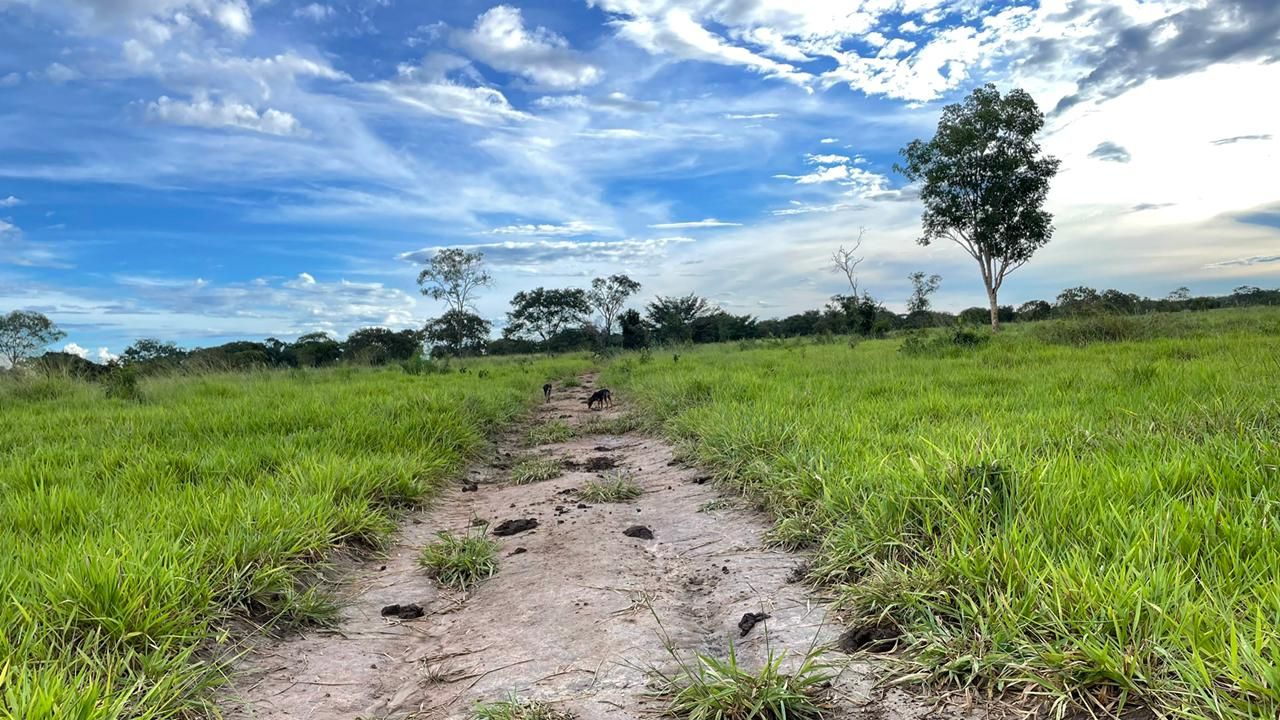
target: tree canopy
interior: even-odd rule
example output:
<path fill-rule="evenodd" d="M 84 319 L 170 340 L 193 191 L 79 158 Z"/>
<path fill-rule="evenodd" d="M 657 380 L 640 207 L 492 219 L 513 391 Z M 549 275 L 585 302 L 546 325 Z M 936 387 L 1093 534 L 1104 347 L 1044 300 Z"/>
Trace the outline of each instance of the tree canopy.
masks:
<path fill-rule="evenodd" d="M 591 306 L 601 317 L 604 338 L 606 345 L 612 335 L 615 321 L 629 297 L 640 290 L 641 285 L 624 274 L 617 274 L 604 278 L 593 279 L 587 298 Z"/>
<path fill-rule="evenodd" d="M 584 322 L 591 308 L 587 292 L 579 288 L 559 289 L 547 289 L 540 287 L 533 290 L 517 292 L 511 301 L 512 310 L 507 313 L 508 324 L 504 331 L 504 336 L 516 338 L 533 336 L 545 343 L 567 326 Z"/>
<path fill-rule="evenodd" d="M 1035 138 L 1044 125 L 1044 116 L 1029 93 L 1017 88 L 1004 95 L 992 84 L 975 89 L 963 102 L 946 106 L 931 141 L 914 140 L 900 151 L 905 161 L 894 168 L 921 186 L 923 246 L 941 238 L 955 242 L 977 262 L 988 296 L 992 328 L 998 329 L 998 293 L 1006 277 L 1024 264 L 1052 238 L 1052 215 L 1043 209 L 1051 180 L 1061 163 L 1055 158 L 1043 155 Z"/>
<path fill-rule="evenodd" d="M 460 248 L 446 248 L 436 252 L 418 276 L 417 280 L 423 294 L 436 300 L 443 300 L 449 310 L 462 312 L 470 310 L 473 296 L 478 289 L 492 284 L 492 276 L 483 268 L 483 253 L 466 251 Z"/>
<path fill-rule="evenodd" d="M 16 367 L 24 360 L 32 356 L 41 348 L 64 338 L 66 334 L 46 316 L 38 312 L 16 310 L 0 316 L 0 358 L 10 367 Z"/>

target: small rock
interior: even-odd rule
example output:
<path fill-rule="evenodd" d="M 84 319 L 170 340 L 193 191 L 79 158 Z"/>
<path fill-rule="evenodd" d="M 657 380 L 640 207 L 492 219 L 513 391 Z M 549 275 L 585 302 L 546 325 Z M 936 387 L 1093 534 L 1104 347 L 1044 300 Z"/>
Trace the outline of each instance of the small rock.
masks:
<path fill-rule="evenodd" d="M 465 483 L 462 487 L 462 492 L 473 492 L 478 491 L 478 483 L 471 482 Z"/>
<path fill-rule="evenodd" d="M 640 539 L 651 540 L 654 538 L 653 531 L 643 525 L 633 525 L 622 532 L 626 536 Z"/>
<path fill-rule="evenodd" d="M 508 556 L 513 556 L 526 553 L 527 549 L 523 547 L 516 547 Z"/>

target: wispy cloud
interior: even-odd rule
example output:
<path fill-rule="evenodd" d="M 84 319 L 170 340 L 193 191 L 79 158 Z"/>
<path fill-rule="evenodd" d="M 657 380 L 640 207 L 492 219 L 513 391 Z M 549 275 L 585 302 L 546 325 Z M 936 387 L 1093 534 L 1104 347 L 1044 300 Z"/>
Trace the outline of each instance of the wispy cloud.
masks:
<path fill-rule="evenodd" d="M 1105 141 L 1100 143 L 1089 153 L 1089 157 L 1105 161 L 1121 163 L 1127 163 L 1131 161 L 1131 155 L 1125 148 L 1114 142 L 1109 141 Z"/>
<path fill-rule="evenodd" d="M 648 228 L 665 230 L 678 229 L 692 229 L 705 228 L 728 227 L 736 227 L 741 226 L 741 223 L 720 221 L 714 218 L 707 218 L 702 220 L 694 221 L 673 222 L 653 224 L 649 225 Z"/>
<path fill-rule="evenodd" d="M 561 224 L 525 224 L 509 225 L 493 228 L 486 234 L 497 235 L 541 236 L 552 237 L 568 237 L 584 235 L 604 234 L 610 231 L 608 228 L 600 227 L 581 221 L 576 220 Z"/>
<path fill-rule="evenodd" d="M 1233 144 L 1246 141 L 1263 141 L 1272 139 L 1272 134 L 1251 134 L 1247 135 L 1241 135 L 1212 140 L 1211 144 L 1220 146 Z"/>

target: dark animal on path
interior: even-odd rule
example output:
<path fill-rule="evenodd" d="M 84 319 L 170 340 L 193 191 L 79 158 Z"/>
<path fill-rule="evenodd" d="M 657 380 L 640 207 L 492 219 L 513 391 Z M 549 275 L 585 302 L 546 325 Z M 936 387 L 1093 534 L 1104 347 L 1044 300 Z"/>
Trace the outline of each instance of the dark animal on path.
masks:
<path fill-rule="evenodd" d="M 678 363 L 678 362 L 680 358 L 679 354 L 673 354 L 673 363 Z"/>
<path fill-rule="evenodd" d="M 552 387 L 552 383 L 545 383 L 542 388 L 544 395 L 544 401 L 549 402 L 551 397 Z"/>
<path fill-rule="evenodd" d="M 596 391 L 585 401 L 589 409 L 591 409 L 596 406 L 603 408 L 607 406 L 612 406 L 611 392 L 607 388 L 603 388 Z"/>

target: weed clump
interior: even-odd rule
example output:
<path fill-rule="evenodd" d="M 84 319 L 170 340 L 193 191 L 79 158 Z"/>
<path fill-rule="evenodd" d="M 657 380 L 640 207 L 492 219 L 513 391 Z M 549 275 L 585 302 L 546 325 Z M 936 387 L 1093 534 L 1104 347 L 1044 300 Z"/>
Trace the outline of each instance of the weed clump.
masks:
<path fill-rule="evenodd" d="M 104 392 L 107 398 L 131 401 L 141 401 L 143 397 L 139 382 L 140 378 L 137 370 L 132 367 L 119 367 L 108 374 L 104 382 Z"/>
<path fill-rule="evenodd" d="M 447 531 L 437 532 L 437 541 L 423 548 L 419 563 L 440 585 L 464 591 L 495 574 L 497 570 L 496 555 L 498 544 L 484 536 L 486 527 L 480 527 L 478 532 L 473 531 L 464 536 L 459 536 Z"/>
<path fill-rule="evenodd" d="M 517 485 L 522 485 L 549 480 L 559 476 L 563 471 L 563 462 L 557 458 L 527 458 L 513 465 L 511 478 L 513 483 Z"/>
<path fill-rule="evenodd" d="M 643 490 L 628 474 L 621 472 L 613 472 L 603 478 L 587 482 L 577 493 L 584 501 L 600 503 L 615 503 L 628 502 L 639 497 L 643 494 Z"/>
<path fill-rule="evenodd" d="M 562 421 L 558 420 L 536 426 L 529 430 L 526 440 L 527 445 L 536 446 L 564 442 L 573 438 L 576 434 L 574 429 Z"/>
<path fill-rule="evenodd" d="M 962 327 L 958 327 L 938 333 L 924 330 L 911 331 L 905 337 L 898 351 L 910 356 L 956 356 L 968 351 L 975 350 L 985 345 L 990 339 L 989 334 Z"/>
<path fill-rule="evenodd" d="M 690 720 L 750 719 L 755 720 L 817 720 L 824 717 L 828 709 L 821 696 L 834 676 L 829 665 L 822 662 L 818 650 L 811 651 L 795 671 L 789 673 L 782 670 L 785 653 L 770 653 L 763 667 L 754 673 L 738 664 L 735 649 L 731 644 L 726 660 L 699 654 L 691 663 L 681 659 L 671 650 L 680 668 L 672 675 L 659 675 L 663 689 L 671 698 L 668 710 L 673 715 Z"/>

